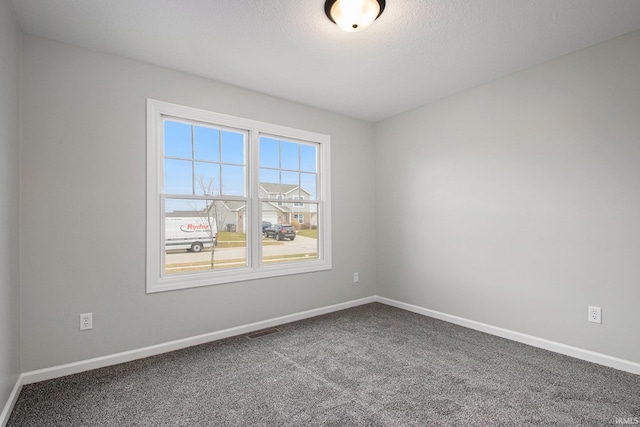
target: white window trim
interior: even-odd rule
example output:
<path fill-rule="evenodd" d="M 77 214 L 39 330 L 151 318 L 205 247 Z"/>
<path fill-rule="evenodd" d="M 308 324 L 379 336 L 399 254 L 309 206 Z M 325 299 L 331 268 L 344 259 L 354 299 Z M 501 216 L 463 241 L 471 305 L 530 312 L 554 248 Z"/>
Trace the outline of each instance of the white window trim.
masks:
<path fill-rule="evenodd" d="M 327 270 L 332 268 L 331 246 L 330 147 L 330 137 L 326 135 L 248 119 L 241 118 L 160 101 L 147 99 L 147 235 L 146 292 L 151 293 L 265 278 Z M 162 240 L 160 191 L 163 186 L 163 154 L 162 145 L 158 143 L 163 134 L 162 120 L 163 116 L 249 130 L 247 161 L 248 199 L 246 215 L 248 219 L 247 238 L 248 246 L 247 255 L 248 267 L 244 268 L 230 269 L 169 275 L 161 275 L 161 268 L 164 246 Z M 262 134 L 276 135 L 282 138 L 289 138 L 317 143 L 319 147 L 318 154 L 319 180 L 318 219 L 319 243 L 317 260 L 298 262 L 261 265 L 261 226 L 260 203 L 268 199 L 259 199 L 259 139 Z"/>

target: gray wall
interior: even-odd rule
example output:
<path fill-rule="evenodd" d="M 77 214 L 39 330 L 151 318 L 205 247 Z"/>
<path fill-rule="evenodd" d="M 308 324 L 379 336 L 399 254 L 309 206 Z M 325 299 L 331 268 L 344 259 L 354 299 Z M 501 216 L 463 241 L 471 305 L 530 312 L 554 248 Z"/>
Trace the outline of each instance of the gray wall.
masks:
<path fill-rule="evenodd" d="M 23 42 L 22 143 L 21 307 L 22 369 L 28 371 L 183 338 L 373 295 L 375 262 L 373 171 L 373 125 L 190 75 L 26 35 Z M 332 136 L 333 271 L 323 272 L 145 295 L 145 142 L 146 98 L 151 98 L 327 134 Z M 78 314 L 93 311 L 95 327 L 90 331 L 78 331 Z M 352 284 L 353 271 L 360 271 L 360 284 Z"/>
<path fill-rule="evenodd" d="M 18 228 L 19 216 L 19 148 L 18 115 L 19 97 L 18 93 L 19 81 L 19 58 L 20 34 L 12 8 L 7 0 L 0 0 L 0 183 L 0 364 L 0 412 L 7 400 L 20 372 L 19 349 L 19 271 L 18 267 L 19 241 Z"/>
<path fill-rule="evenodd" d="M 640 363 L 640 344 L 638 340 L 640 288 L 640 32 L 635 32 L 375 124 L 378 252 L 378 295 L 454 315 Z M 588 304 L 603 307 L 603 325 L 597 325 L 586 321 Z M 401 213 L 405 221 L 387 222 Z"/>

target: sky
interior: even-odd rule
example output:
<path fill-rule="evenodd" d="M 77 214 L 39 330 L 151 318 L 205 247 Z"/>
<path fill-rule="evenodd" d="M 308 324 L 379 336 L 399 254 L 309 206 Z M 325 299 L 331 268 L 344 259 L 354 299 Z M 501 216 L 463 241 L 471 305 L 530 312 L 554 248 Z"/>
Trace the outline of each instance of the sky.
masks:
<path fill-rule="evenodd" d="M 247 172 L 246 160 L 248 133 L 241 130 L 223 129 L 165 119 L 164 124 L 164 194 L 183 195 L 246 196 L 246 180 Z M 316 145 L 284 140 L 266 136 L 260 136 L 260 182 L 300 185 L 304 190 L 311 194 L 311 199 L 317 199 L 317 166 L 318 154 Z M 293 197 L 293 193 L 286 196 Z"/>

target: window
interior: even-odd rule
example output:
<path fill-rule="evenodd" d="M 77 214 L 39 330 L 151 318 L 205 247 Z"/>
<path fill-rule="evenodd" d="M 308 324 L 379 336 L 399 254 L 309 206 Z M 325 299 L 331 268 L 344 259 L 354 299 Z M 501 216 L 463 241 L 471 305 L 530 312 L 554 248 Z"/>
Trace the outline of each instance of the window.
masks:
<path fill-rule="evenodd" d="M 329 173 L 330 139 L 325 135 L 220 114 L 148 99 L 147 112 L 147 292 L 153 292 L 331 269 Z M 307 216 L 309 228 L 298 232 L 289 225 L 292 219 L 302 223 Z M 294 204 L 282 203 L 286 198 L 295 200 Z M 261 227 L 270 222 L 274 227 Z"/>

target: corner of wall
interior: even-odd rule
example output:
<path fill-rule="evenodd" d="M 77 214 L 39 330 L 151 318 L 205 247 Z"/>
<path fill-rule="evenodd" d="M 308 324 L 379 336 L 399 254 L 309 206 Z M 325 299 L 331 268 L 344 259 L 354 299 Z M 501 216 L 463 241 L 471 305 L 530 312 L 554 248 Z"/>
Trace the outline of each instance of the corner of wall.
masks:
<path fill-rule="evenodd" d="M 20 148 L 19 115 L 21 39 L 21 33 L 16 15 L 9 0 L 0 0 L 0 57 L 4 58 L 0 66 L 0 142 L 0 150 L 4 154 L 0 160 L 0 233 L 3 237 L 0 247 L 0 404 L 0 425 L 5 426 L 20 389 L 20 340 L 19 309 L 20 305 L 19 268 L 19 251 L 15 251 L 19 244 L 19 229 L 15 223 L 19 215 L 19 195 L 20 191 L 19 176 L 19 152 Z"/>

